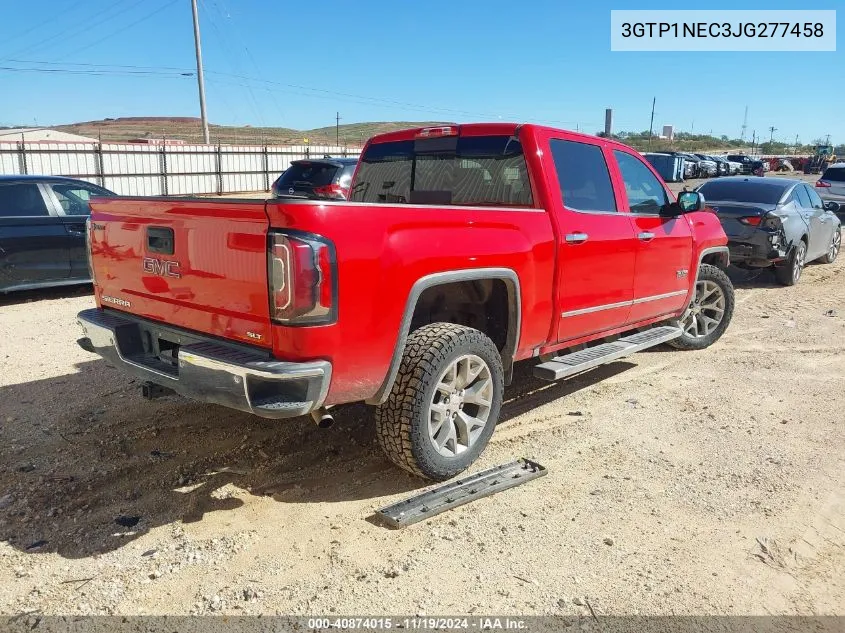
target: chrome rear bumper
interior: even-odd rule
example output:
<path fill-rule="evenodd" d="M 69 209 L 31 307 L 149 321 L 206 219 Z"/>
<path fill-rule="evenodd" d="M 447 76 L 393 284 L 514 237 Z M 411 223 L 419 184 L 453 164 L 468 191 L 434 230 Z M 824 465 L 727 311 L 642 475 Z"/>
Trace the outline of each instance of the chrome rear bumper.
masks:
<path fill-rule="evenodd" d="M 193 332 L 177 329 L 136 317 L 99 309 L 90 309 L 78 313 L 78 320 L 86 335 L 78 342 L 84 349 L 98 354 L 108 361 L 135 376 L 162 386 L 190 398 L 218 404 L 267 418 L 278 419 L 300 416 L 320 407 L 325 399 L 331 379 L 331 365 L 328 361 L 290 362 L 272 359 L 267 353 L 242 346 L 229 345 Z M 166 353 L 161 352 L 161 341 L 165 342 Z"/>

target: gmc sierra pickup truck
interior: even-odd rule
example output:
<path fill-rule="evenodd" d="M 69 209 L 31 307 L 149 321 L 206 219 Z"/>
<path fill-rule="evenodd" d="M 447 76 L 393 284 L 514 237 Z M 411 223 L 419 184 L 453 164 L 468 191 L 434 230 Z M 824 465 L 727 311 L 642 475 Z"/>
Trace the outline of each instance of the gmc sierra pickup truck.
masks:
<path fill-rule="evenodd" d="M 331 424 L 330 406 L 362 400 L 376 406 L 375 422 L 381 447 L 395 464 L 426 478 L 444 480 L 464 470 L 486 446 L 499 417 L 503 394 L 517 361 L 536 359 L 535 376 L 554 381 L 663 342 L 682 349 L 703 349 L 717 340 L 729 325 L 734 305 L 733 287 L 723 270 L 729 264 L 726 235 L 699 192 L 684 192 L 676 199 L 649 164 L 633 149 L 614 141 L 540 126 L 495 123 L 452 125 L 377 135 L 366 144 L 346 202 L 298 197 L 250 200 L 95 198 L 88 233 L 97 308 L 78 314 L 85 333 L 79 344 L 143 380 L 147 396 L 171 392 L 276 419 L 310 414 L 321 427 Z"/>

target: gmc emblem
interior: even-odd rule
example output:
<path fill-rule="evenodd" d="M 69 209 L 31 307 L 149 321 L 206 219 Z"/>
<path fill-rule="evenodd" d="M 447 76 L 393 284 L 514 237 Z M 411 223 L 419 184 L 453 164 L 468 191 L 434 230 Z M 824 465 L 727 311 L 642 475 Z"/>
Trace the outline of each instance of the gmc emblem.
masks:
<path fill-rule="evenodd" d="M 165 277 L 181 278 L 180 265 L 179 261 L 172 261 L 148 257 L 143 259 L 142 265 L 144 272 Z"/>

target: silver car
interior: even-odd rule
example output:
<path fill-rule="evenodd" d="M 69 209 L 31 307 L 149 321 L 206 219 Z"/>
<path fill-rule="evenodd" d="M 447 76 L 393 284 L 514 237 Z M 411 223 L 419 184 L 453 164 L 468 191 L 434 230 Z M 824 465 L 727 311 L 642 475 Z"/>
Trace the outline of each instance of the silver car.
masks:
<path fill-rule="evenodd" d="M 845 210 L 845 162 L 838 162 L 826 168 L 826 169 L 816 184 L 815 190 L 825 202 L 836 202 L 839 206 L 839 210 L 837 213 L 841 218 Z"/>

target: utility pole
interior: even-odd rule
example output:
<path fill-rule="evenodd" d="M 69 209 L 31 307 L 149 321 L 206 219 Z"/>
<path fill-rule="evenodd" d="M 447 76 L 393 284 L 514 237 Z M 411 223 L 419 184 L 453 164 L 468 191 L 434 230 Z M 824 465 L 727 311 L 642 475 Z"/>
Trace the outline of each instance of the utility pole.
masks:
<path fill-rule="evenodd" d="M 748 111 L 748 107 L 746 104 L 745 109 L 743 122 L 741 130 L 740 140 L 744 141 L 747 128 Z"/>
<path fill-rule="evenodd" d="M 655 112 L 656 97 L 654 97 L 652 107 L 650 124 L 648 141 L 647 148 L 650 149 L 651 139 L 652 139 L 653 127 L 654 112 Z"/>
<path fill-rule="evenodd" d="M 756 130 L 754 130 L 752 134 L 752 149 L 751 153 L 753 156 L 756 152 L 755 153 L 756 145 Z"/>
<path fill-rule="evenodd" d="M 830 143 L 830 134 L 827 134 L 826 139 L 825 145 L 829 145 Z"/>
<path fill-rule="evenodd" d="M 794 153 L 797 153 L 798 149 L 798 142 L 799 136 L 800 135 L 796 134 L 795 139 L 794 149 Z"/>
<path fill-rule="evenodd" d="M 776 130 L 778 129 L 773 126 L 772 125 L 769 129 L 770 133 L 770 146 L 773 142 L 773 135 L 774 131 L 778 131 Z"/>
<path fill-rule="evenodd" d="M 336 144 L 339 148 L 339 126 L 340 116 L 338 111 L 336 114 Z"/>
<path fill-rule="evenodd" d="M 200 34 L 197 4 L 197 0 L 191 0 L 195 46 L 200 107 L 202 129 L 203 135 L 203 142 L 209 145 L 209 131 L 206 108 L 205 93 Z"/>

